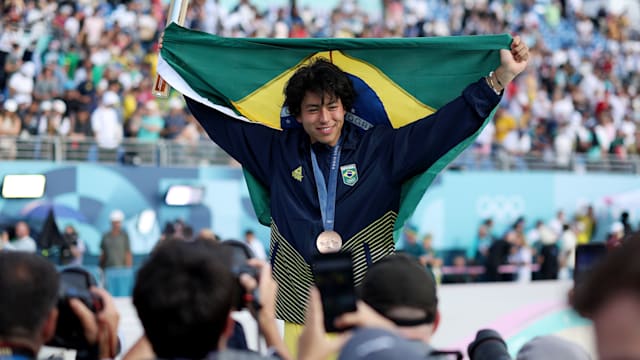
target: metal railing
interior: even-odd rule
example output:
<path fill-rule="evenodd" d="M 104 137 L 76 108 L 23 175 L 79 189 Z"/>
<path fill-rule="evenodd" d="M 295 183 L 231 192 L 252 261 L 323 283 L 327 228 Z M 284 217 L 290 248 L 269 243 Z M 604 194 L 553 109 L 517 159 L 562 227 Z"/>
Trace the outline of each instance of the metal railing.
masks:
<path fill-rule="evenodd" d="M 24 138 L 0 137 L 0 160 L 31 160 L 85 162 L 158 166 L 178 166 L 227 165 L 233 163 L 233 159 L 215 143 L 204 139 L 194 143 L 185 143 L 164 139 L 151 142 L 130 138 L 124 139 L 118 148 L 111 149 L 100 148 L 94 140 L 79 139 L 51 136 Z M 640 156 L 636 154 L 630 155 L 623 159 L 615 155 L 604 156 L 596 160 L 592 160 L 581 154 L 574 154 L 565 164 L 559 164 L 556 157 L 552 154 L 541 156 L 530 154 L 519 156 L 508 156 L 498 153 L 482 156 L 466 151 L 453 161 L 449 166 L 449 170 L 498 171 L 543 171 L 596 172 L 640 174 Z"/>

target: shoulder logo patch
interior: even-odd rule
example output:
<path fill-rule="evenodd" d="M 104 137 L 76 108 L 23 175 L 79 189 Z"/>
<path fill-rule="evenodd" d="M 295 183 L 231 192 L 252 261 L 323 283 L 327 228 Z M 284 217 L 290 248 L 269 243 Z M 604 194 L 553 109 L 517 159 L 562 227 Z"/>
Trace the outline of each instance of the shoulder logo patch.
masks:
<path fill-rule="evenodd" d="M 344 184 L 349 186 L 353 186 L 357 183 L 358 179 L 358 174 L 356 166 L 356 164 L 349 164 L 340 167 L 342 178 Z"/>
<path fill-rule="evenodd" d="M 300 182 L 302 181 L 303 177 L 302 170 L 302 166 L 299 166 L 291 172 L 291 176 L 296 180 Z"/>

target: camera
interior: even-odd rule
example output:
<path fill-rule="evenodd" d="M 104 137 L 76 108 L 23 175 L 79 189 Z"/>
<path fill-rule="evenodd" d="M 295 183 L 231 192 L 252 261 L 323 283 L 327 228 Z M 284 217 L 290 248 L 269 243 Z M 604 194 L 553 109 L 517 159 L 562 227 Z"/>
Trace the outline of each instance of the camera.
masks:
<path fill-rule="evenodd" d="M 74 256 L 71 248 L 78 245 L 78 235 L 75 233 L 63 233 L 63 243 L 60 249 L 60 264 L 65 265 L 70 263 L 74 260 Z"/>
<path fill-rule="evenodd" d="M 79 319 L 70 307 L 69 300 L 74 298 L 79 300 L 93 312 L 96 313 L 102 309 L 103 305 L 101 298 L 93 294 L 90 290 L 91 286 L 96 286 L 96 282 L 92 275 L 86 270 L 80 267 L 68 267 L 60 270 L 60 284 L 58 292 L 58 302 L 57 306 L 59 314 L 54 337 L 47 344 L 48 346 L 80 350 L 88 350 L 90 347 L 85 338 L 84 329 Z"/>
<path fill-rule="evenodd" d="M 512 359 L 508 351 L 506 343 L 500 334 L 494 330 L 488 329 L 482 329 L 477 332 L 476 337 L 473 342 L 469 343 L 468 350 L 469 359 L 474 360 L 510 360 Z"/>
<path fill-rule="evenodd" d="M 229 250 L 230 254 L 230 269 L 237 281 L 237 285 L 236 294 L 234 298 L 234 307 L 238 310 L 246 308 L 248 301 L 258 301 L 257 294 L 257 288 L 252 294 L 248 294 L 245 288 L 239 282 L 240 275 L 247 274 L 258 280 L 258 273 L 256 269 L 247 264 L 248 260 L 255 257 L 252 250 L 250 248 L 246 243 L 236 240 L 227 240 L 222 242 L 222 246 Z"/>

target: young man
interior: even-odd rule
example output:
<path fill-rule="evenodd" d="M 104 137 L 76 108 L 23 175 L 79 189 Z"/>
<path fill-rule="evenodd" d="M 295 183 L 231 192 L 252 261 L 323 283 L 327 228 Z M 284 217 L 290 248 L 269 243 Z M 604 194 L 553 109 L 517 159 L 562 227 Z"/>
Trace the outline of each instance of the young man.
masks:
<path fill-rule="evenodd" d="M 126 358 L 130 359 L 153 358 L 172 359 L 272 359 L 249 352 L 227 349 L 227 343 L 234 330 L 234 322 L 231 316 L 238 289 L 238 282 L 227 263 L 231 257 L 222 245 L 208 241 L 187 242 L 180 240 L 166 240 L 159 244 L 138 273 L 133 294 L 133 302 L 145 331 L 145 337 L 140 340 Z M 288 355 L 278 331 L 275 318 L 275 301 L 276 285 L 268 265 L 254 259 L 248 264 L 260 271 L 258 296 L 261 306 L 257 314 L 257 322 L 266 343 L 286 360 Z M 256 279 L 248 279 L 250 284 L 244 287 L 250 289 L 256 285 Z"/>
<path fill-rule="evenodd" d="M 320 60 L 300 68 L 290 79 L 285 90 L 285 104 L 302 128 L 279 131 L 264 126 L 238 121 L 188 98 L 187 103 L 191 111 L 214 141 L 234 158 L 269 191 L 272 221 L 271 256 L 275 277 L 279 285 L 277 315 L 288 322 L 301 324 L 304 320 L 304 310 L 313 277 L 310 264 L 318 253 L 340 250 L 353 253 L 356 284 L 361 280 L 368 266 L 394 251 L 393 229 L 400 205 L 401 185 L 416 175 L 422 173 L 443 155 L 476 132 L 499 102 L 503 88 L 527 66 L 528 50 L 519 37 L 515 37 L 509 50 L 501 50 L 501 65 L 488 76 L 468 86 L 461 95 L 427 118 L 397 129 L 379 126 L 362 133 L 344 120 L 357 95 L 347 75 L 330 61 Z"/>
<path fill-rule="evenodd" d="M 60 280 L 54 265 L 38 255 L 24 252 L 0 252 L 0 314 L 0 359 L 7 359 L 23 360 L 36 359 L 41 347 L 54 337 L 58 320 L 59 311 L 57 306 Z M 96 347 L 92 350 L 79 353 L 78 359 L 92 360 L 113 358 L 117 355 L 118 341 L 117 332 L 119 317 L 112 298 L 104 289 L 94 288 L 90 290 L 102 299 L 103 307 L 98 314 L 94 314 L 78 299 L 70 299 L 70 306 L 82 325 L 87 343 Z"/>

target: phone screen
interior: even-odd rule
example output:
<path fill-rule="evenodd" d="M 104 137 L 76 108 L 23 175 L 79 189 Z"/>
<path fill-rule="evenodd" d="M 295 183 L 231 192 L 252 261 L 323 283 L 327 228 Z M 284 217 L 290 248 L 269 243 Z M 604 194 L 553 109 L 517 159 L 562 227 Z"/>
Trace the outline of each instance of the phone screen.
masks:
<path fill-rule="evenodd" d="M 575 265 L 573 277 L 576 284 L 585 278 L 584 277 L 588 275 L 589 271 L 606 255 L 607 249 L 605 243 L 594 243 L 590 244 L 579 245 L 576 249 L 575 256 Z"/>
<path fill-rule="evenodd" d="M 336 332 L 345 330 L 347 329 L 337 329 L 334 324 L 335 319 L 341 315 L 348 312 L 352 312 L 356 310 L 356 297 L 353 276 L 352 258 L 349 253 L 338 252 L 340 253 L 323 254 L 316 257 L 314 262 L 313 269 L 316 284 L 321 295 L 324 315 L 325 328 L 327 332 Z"/>

